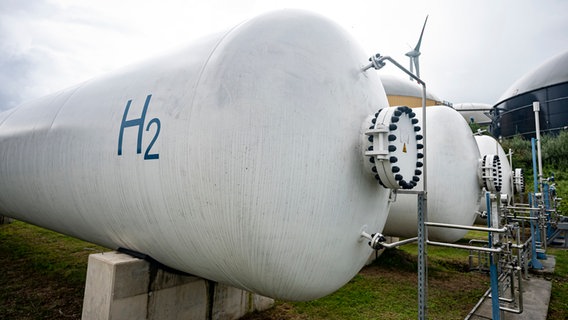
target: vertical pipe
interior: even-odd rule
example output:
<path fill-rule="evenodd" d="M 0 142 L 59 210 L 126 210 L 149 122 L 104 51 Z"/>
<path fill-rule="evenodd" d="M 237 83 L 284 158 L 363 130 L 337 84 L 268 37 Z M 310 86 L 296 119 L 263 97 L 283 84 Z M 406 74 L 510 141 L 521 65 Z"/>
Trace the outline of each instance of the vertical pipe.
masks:
<path fill-rule="evenodd" d="M 544 200 L 544 193 L 542 189 L 542 184 L 540 183 L 542 176 L 540 170 L 537 178 L 537 161 L 541 167 L 540 160 L 542 159 L 538 153 L 538 146 L 541 144 L 537 138 L 536 142 L 534 138 L 531 139 L 532 156 L 533 166 L 533 173 L 534 193 L 531 208 L 536 208 L 538 205 L 537 197 L 536 195 L 540 190 L 541 196 Z M 532 240 L 533 246 L 534 261 L 533 268 L 538 269 L 543 269 L 542 264 L 536 258 L 546 258 L 546 255 L 540 254 L 536 251 L 536 240 L 542 243 L 547 241 L 542 241 L 542 236 L 541 232 L 538 226 L 538 222 L 534 220 L 531 220 L 531 233 L 533 236 Z M 539 213 L 535 210 L 531 210 L 531 217 L 537 217 Z M 535 111 L 535 116 L 538 117 L 538 113 L 539 112 Z M 537 147 L 535 150 L 535 142 L 537 143 Z M 538 101 L 534 103 L 538 105 Z M 537 132 L 537 136 L 540 137 L 540 136 Z"/>
<path fill-rule="evenodd" d="M 426 112 L 426 84 L 422 83 L 423 90 L 422 95 L 422 124 L 423 146 L 423 173 L 422 175 L 424 195 L 427 199 L 427 141 L 427 128 L 426 123 L 427 125 Z"/>
<path fill-rule="evenodd" d="M 509 154 L 508 152 L 509 157 L 509 161 L 511 168 L 511 170 L 513 170 L 510 175 L 511 195 L 511 199 L 509 199 L 509 203 L 507 204 L 514 204 L 515 200 L 515 180 L 514 176 L 515 174 L 515 170 L 513 164 L 513 160 L 512 156 L 513 154 L 512 149 L 509 148 Z"/>
<path fill-rule="evenodd" d="M 538 174 L 539 182 L 542 181 L 543 176 L 542 169 L 542 161 L 541 148 L 540 127 L 540 122 L 539 117 L 540 105 L 539 101 L 534 101 L 533 104 L 533 108 L 535 120 L 535 132 L 537 141 L 538 167 Z"/>
<path fill-rule="evenodd" d="M 495 263 L 494 253 L 490 253 L 490 270 L 491 288 L 492 310 L 492 320 L 500 320 L 500 310 L 499 297 L 498 284 L 497 267 Z M 490 193 L 486 191 L 485 195 L 487 210 L 487 222 L 488 228 L 492 228 L 491 206 Z M 492 249 L 493 243 L 493 233 L 488 231 L 488 247 Z"/>
<path fill-rule="evenodd" d="M 524 263 L 522 266 L 522 254 L 521 249 L 517 248 L 517 261 L 520 266 L 518 271 L 518 280 L 519 302 L 519 308 L 522 313 L 523 307 L 523 295 L 522 278 L 523 268 L 526 272 L 527 271 L 525 267 L 524 269 Z M 517 226 L 516 231 L 516 244 L 521 246 L 520 230 Z"/>
<path fill-rule="evenodd" d="M 531 138 L 531 147 L 532 155 L 533 175 L 533 184 L 534 194 L 538 193 L 538 178 L 537 163 L 536 154 L 535 141 L 536 143 L 535 138 Z"/>
<path fill-rule="evenodd" d="M 537 258 L 536 241 L 537 236 L 538 232 L 538 227 L 534 225 L 536 224 L 535 220 L 530 219 L 530 224 L 531 238 L 530 236 L 531 244 L 531 255 L 530 264 L 532 269 L 537 269 L 539 270 L 543 269 L 543 266 Z M 536 194 L 529 194 L 529 204 L 531 208 L 530 213 L 531 217 L 535 217 L 535 210 L 531 209 L 535 206 L 536 200 Z"/>

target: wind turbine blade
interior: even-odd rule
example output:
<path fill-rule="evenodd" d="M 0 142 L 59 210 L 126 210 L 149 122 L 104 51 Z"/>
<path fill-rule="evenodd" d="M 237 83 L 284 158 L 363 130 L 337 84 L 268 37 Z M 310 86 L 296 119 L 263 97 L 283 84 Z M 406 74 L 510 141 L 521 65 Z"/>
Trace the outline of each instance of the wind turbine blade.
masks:
<path fill-rule="evenodd" d="M 421 43 L 425 28 L 428 18 L 429 15 L 427 15 L 425 19 L 425 20 L 421 33 L 420 37 L 416 46 L 414 50 L 418 52 L 420 51 L 420 49 Z"/>
<path fill-rule="evenodd" d="M 413 73 L 413 62 L 414 58 L 412 57 L 409 58 L 410 62 L 410 72 Z"/>
<path fill-rule="evenodd" d="M 416 74 L 417 77 L 420 78 L 419 61 L 418 56 L 415 60 Z"/>

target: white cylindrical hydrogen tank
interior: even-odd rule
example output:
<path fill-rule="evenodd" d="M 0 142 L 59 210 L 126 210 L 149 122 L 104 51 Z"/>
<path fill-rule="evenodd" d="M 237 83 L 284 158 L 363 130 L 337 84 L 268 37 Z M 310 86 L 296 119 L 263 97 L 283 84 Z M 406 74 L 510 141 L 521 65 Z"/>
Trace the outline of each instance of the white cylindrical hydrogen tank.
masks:
<path fill-rule="evenodd" d="M 426 127 L 427 199 L 428 221 L 451 224 L 472 225 L 475 219 L 481 190 L 478 180 L 478 171 L 480 155 L 470 127 L 461 115 L 454 109 L 444 106 L 433 106 L 426 109 Z M 415 237 L 417 233 L 417 195 L 398 194 L 395 202 L 392 203 L 384 231 L 384 235 L 403 237 Z M 468 232 L 464 230 L 430 227 L 428 231 L 428 239 L 437 241 L 454 242 L 462 238 Z M 422 110 L 415 113 L 422 123 Z M 418 191 L 422 189 L 423 180 L 417 186 Z"/>
<path fill-rule="evenodd" d="M 327 19 L 302 11 L 288 10 L 262 15 L 225 32 L 201 40 L 175 53 L 110 74 L 0 113 L 0 213 L 114 249 L 124 248 L 145 254 L 172 268 L 271 297 L 290 300 L 309 300 L 329 294 L 348 282 L 362 267 L 372 250 L 360 236 L 362 231 L 382 231 L 388 212 L 388 191 L 366 172 L 368 159 L 364 157 L 364 122 L 367 116 L 389 105 L 376 71 L 362 72 L 361 67 L 368 63 L 368 57 L 345 30 Z"/>
<path fill-rule="evenodd" d="M 475 136 L 476 143 L 481 154 L 493 154 L 498 156 L 502 167 L 502 184 L 500 192 L 503 204 L 507 204 L 509 199 L 512 199 L 513 195 L 513 186 L 511 177 L 513 172 L 507 155 L 498 141 L 491 136 L 483 135 Z M 480 201 L 480 211 L 486 211 L 487 207 L 485 199 L 485 195 L 482 195 L 482 199 Z M 487 220 L 478 216 L 475 222 L 477 224 L 487 224 Z M 493 213 L 497 209 L 495 201 L 493 201 Z"/>

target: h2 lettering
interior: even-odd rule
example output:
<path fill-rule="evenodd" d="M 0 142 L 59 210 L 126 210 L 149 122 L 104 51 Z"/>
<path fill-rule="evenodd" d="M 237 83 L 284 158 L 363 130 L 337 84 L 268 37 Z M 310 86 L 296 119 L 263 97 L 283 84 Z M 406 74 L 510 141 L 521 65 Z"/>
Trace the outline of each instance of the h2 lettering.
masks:
<path fill-rule="evenodd" d="M 137 154 L 141 154 L 142 150 L 142 139 L 146 114 L 152 96 L 150 93 L 146 98 L 142 112 L 141 117 L 139 118 L 127 120 L 127 116 L 132 102 L 132 100 L 128 100 L 123 115 L 118 140 L 118 156 L 122 156 L 123 137 L 125 129 L 131 127 L 138 127 L 137 144 Z M 155 133 L 144 154 L 144 160 L 154 160 L 159 159 L 159 153 L 150 153 L 152 148 L 158 137 L 160 132 L 161 126 L 160 120 L 157 118 L 152 118 L 147 124 L 145 131 L 149 131 L 153 124 L 155 124 L 156 129 Z"/>

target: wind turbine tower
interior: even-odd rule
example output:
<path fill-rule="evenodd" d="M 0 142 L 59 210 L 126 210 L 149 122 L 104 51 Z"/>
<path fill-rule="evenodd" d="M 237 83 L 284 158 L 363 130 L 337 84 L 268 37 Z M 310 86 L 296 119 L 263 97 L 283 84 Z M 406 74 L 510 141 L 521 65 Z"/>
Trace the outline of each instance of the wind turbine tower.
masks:
<path fill-rule="evenodd" d="M 418 78 L 420 78 L 419 59 L 420 54 L 421 56 L 420 48 L 426 24 L 428 19 L 428 15 L 427 14 L 424 24 L 418 41 L 414 49 L 406 53 L 405 55 L 409 57 L 410 61 L 410 72 L 414 74 L 414 68 L 416 69 L 416 73 L 415 73 Z"/>

